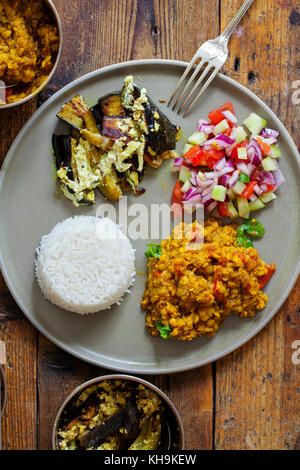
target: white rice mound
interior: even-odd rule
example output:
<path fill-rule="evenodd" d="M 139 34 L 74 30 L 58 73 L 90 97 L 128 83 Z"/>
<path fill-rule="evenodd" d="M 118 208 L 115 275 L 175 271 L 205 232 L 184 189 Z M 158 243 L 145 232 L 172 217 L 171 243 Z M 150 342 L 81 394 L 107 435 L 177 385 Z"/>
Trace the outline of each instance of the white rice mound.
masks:
<path fill-rule="evenodd" d="M 119 303 L 134 281 L 135 267 L 134 269 L 135 253 L 130 241 L 121 231 L 120 227 L 107 217 L 100 218 L 93 216 L 76 216 L 66 219 L 55 226 L 48 235 L 43 236 L 36 251 L 35 271 L 38 282 L 45 297 L 54 304 L 69 311 L 83 314 L 92 313 L 110 308 L 114 303 Z"/>

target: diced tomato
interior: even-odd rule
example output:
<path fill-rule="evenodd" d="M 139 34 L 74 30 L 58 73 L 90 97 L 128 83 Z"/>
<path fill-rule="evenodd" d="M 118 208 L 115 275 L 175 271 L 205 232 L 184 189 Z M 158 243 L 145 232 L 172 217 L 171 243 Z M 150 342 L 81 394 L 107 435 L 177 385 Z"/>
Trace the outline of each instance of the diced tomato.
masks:
<path fill-rule="evenodd" d="M 263 194 L 269 192 L 273 191 L 275 190 L 275 186 L 271 184 L 266 184 L 267 189 L 263 192 Z"/>
<path fill-rule="evenodd" d="M 202 165 L 206 163 L 205 156 L 206 158 L 206 152 L 201 149 L 198 145 L 196 145 L 192 147 L 185 153 L 184 157 L 189 160 L 192 164 L 193 166 L 197 166 Z"/>
<path fill-rule="evenodd" d="M 230 154 L 230 157 L 236 160 L 239 160 L 238 158 L 238 148 L 246 147 L 248 142 L 248 140 L 246 139 L 240 143 L 237 144 L 233 149 Z M 240 160 L 241 161 L 246 161 L 244 160 Z"/>
<path fill-rule="evenodd" d="M 259 289 L 262 289 L 267 283 L 273 275 L 275 273 L 276 269 L 276 263 L 275 263 L 272 265 L 268 266 L 268 271 L 266 275 L 260 277 L 259 280 Z"/>
<path fill-rule="evenodd" d="M 178 217 L 182 215 L 183 205 L 182 207 L 183 193 L 181 190 L 181 186 L 182 187 L 181 183 L 178 179 L 174 187 L 171 198 L 171 208 L 172 212 L 175 217 Z"/>
<path fill-rule="evenodd" d="M 264 154 L 269 154 L 270 150 L 271 152 L 271 147 L 260 139 L 258 136 L 257 139 L 256 139 L 260 147 L 263 154 L 266 155 Z"/>
<path fill-rule="evenodd" d="M 259 181 L 259 178 L 260 172 L 259 168 L 255 168 L 253 172 L 252 171 L 251 180 L 254 180 Z"/>
<path fill-rule="evenodd" d="M 227 203 L 225 202 L 219 202 L 218 205 L 218 212 L 221 217 L 230 217 L 230 213 L 228 209 Z"/>
<path fill-rule="evenodd" d="M 255 180 L 252 181 L 246 184 L 246 188 L 244 190 L 241 195 L 241 197 L 245 199 L 249 199 L 250 197 L 254 192 L 254 188 L 257 184 L 257 181 Z"/>
<path fill-rule="evenodd" d="M 232 102 L 226 102 L 225 104 L 218 108 L 218 111 L 222 111 L 221 112 L 225 111 L 229 111 L 233 114 L 235 115 L 235 114 Z"/>
<path fill-rule="evenodd" d="M 211 169 L 213 169 L 214 165 L 221 159 L 225 156 L 225 154 L 224 150 L 211 149 L 206 151 L 206 165 Z"/>
<path fill-rule="evenodd" d="M 208 117 L 213 124 L 216 125 L 218 124 L 225 119 L 225 118 L 224 114 L 220 111 L 216 109 L 216 110 L 211 111 L 208 115 Z"/>

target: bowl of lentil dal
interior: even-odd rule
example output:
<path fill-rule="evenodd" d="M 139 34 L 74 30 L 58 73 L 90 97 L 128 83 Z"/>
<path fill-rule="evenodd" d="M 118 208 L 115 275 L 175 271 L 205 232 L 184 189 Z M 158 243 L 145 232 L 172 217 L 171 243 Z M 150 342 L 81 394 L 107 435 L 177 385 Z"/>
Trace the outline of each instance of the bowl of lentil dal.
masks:
<path fill-rule="evenodd" d="M 51 79 L 57 67 L 60 58 L 62 47 L 62 30 L 60 18 L 51 0 L 0 0 L 0 109 L 13 107 L 27 101 L 39 93 Z"/>

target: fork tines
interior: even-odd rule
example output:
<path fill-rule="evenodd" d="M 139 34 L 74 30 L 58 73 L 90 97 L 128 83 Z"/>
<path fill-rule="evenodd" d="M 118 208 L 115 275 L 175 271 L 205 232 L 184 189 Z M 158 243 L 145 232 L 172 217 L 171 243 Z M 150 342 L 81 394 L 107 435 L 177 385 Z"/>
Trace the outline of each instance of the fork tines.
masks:
<path fill-rule="evenodd" d="M 183 114 L 184 117 L 191 109 L 201 96 L 218 73 L 219 69 L 217 69 L 205 59 L 196 54 L 193 58 L 181 77 L 168 103 L 169 107 L 178 94 L 178 96 L 172 107 L 172 111 L 177 108 L 177 114 Z M 188 79 L 188 76 L 192 70 L 193 67 L 195 69 Z M 201 61 L 196 65 L 197 60 Z M 200 88 L 201 83 L 202 87 Z"/>

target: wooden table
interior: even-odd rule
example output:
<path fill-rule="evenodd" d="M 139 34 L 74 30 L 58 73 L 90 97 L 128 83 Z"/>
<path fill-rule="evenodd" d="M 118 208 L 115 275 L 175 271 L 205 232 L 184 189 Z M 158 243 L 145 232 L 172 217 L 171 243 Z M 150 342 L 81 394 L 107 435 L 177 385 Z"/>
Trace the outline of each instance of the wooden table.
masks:
<path fill-rule="evenodd" d="M 173 400 L 183 419 L 188 449 L 300 449 L 299 393 L 300 389 L 298 358 L 294 342 L 300 339 L 299 315 L 300 297 L 299 278 L 288 299 L 272 321 L 251 341 L 225 358 L 207 366 L 189 372 L 147 378 L 163 389 Z M 201 43 L 218 35 L 241 5 L 242 0 L 134 0 L 54 0 L 62 19 L 64 34 L 64 47 L 60 64 L 53 80 L 37 99 L 9 111 L 0 110 L 0 147 L 2 160 L 17 133 L 38 106 L 57 90 L 74 79 L 88 72 L 113 63 L 142 58 L 168 58 L 188 61 Z M 87 379 L 108 372 L 76 359 L 52 344 L 29 323 L 13 300 L 2 278 L 0 282 L 0 338 L 6 342 L 7 362 L 5 368 L 8 384 L 8 400 L 2 426 L 3 449 L 50 449 L 52 424 L 59 405 L 74 387 Z M 300 58 L 298 48 L 300 37 L 300 0 L 256 0 L 231 40 L 229 60 L 223 69 L 224 73 L 250 89 L 269 105 L 287 127 L 297 144 L 300 138 Z"/>

